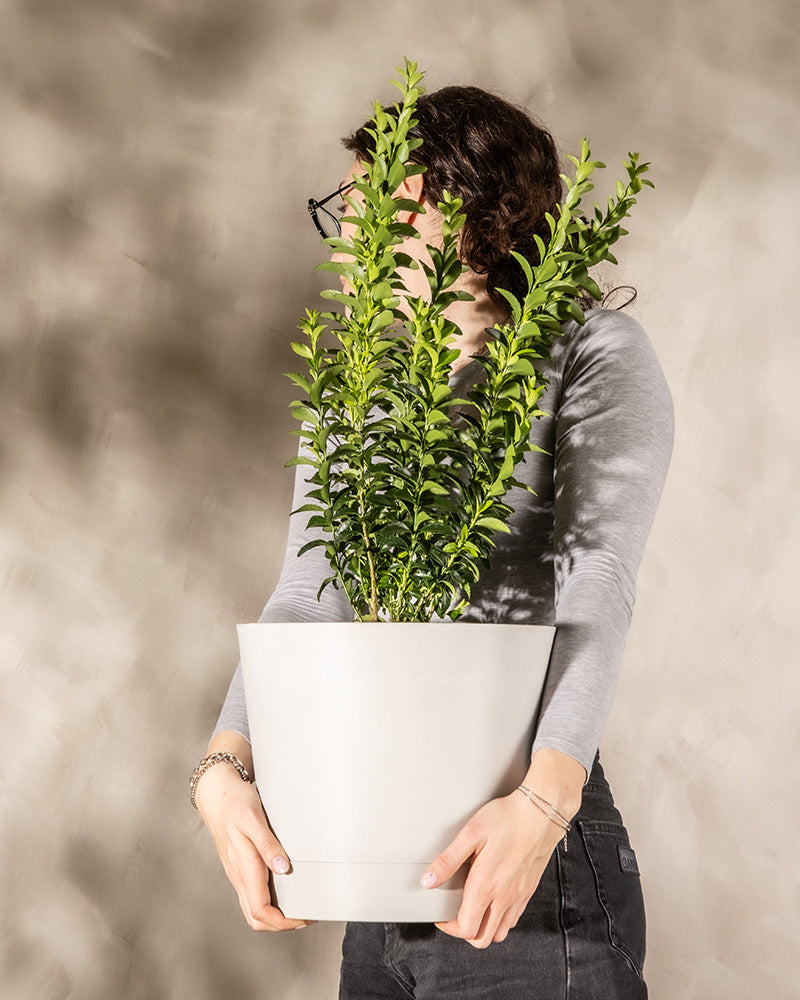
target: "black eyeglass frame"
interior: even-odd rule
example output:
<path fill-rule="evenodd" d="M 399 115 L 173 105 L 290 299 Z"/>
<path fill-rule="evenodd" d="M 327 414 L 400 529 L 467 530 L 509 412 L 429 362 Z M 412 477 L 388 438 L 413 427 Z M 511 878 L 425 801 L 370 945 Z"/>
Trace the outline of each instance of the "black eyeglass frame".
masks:
<path fill-rule="evenodd" d="M 341 225 L 339 219 L 323 206 L 338 196 L 343 196 L 346 192 L 352 188 L 352 181 L 342 185 L 329 195 L 319 201 L 313 198 L 308 198 L 308 211 L 315 226 L 322 238 L 326 239 L 330 238 L 328 233 L 326 233 L 320 221 L 317 213 L 320 209 L 332 220 L 339 236 L 341 236 Z"/>

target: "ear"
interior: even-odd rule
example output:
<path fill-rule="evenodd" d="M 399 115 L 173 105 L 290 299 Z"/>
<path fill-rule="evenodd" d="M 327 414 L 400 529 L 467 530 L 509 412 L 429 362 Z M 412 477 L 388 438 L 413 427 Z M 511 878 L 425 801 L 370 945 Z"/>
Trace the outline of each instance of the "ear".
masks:
<path fill-rule="evenodd" d="M 425 202 L 423 184 L 423 174 L 416 174 L 404 179 L 399 186 L 397 190 L 397 196 L 415 201 L 424 207 Z M 416 218 L 419 213 L 415 212 L 400 211 L 398 214 L 398 221 L 405 222 L 413 225 Z"/>

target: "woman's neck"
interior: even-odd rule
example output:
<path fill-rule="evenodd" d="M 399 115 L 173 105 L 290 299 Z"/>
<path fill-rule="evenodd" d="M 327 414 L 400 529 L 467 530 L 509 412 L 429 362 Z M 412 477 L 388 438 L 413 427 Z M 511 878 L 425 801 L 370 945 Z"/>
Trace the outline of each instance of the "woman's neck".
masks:
<path fill-rule="evenodd" d="M 486 275 L 466 269 L 452 286 L 454 290 L 464 290 L 474 297 L 468 301 L 455 301 L 444 311 L 444 315 L 459 327 L 460 333 L 452 345 L 460 351 L 460 357 L 451 365 L 454 372 L 470 363 L 471 357 L 483 351 L 487 338 L 485 329 L 508 321 L 509 311 L 507 307 L 497 305 L 488 295 Z M 407 238 L 400 247 L 416 261 L 432 264 L 428 248 L 428 244 L 442 248 L 442 218 L 440 213 L 433 208 L 424 213 L 412 217 L 420 238 Z M 409 295 L 419 295 L 430 300 L 430 291 L 423 267 L 412 269 L 398 268 Z"/>
<path fill-rule="evenodd" d="M 507 322 L 509 317 L 508 309 L 498 305 L 489 297 L 486 277 L 467 270 L 455 284 L 453 288 L 468 291 L 474 298 L 470 301 L 455 301 L 445 310 L 444 315 L 459 327 L 460 332 L 452 346 L 460 351 L 460 356 L 451 365 L 453 373 L 470 363 L 472 356 L 483 352 L 487 339 L 486 329 Z"/>

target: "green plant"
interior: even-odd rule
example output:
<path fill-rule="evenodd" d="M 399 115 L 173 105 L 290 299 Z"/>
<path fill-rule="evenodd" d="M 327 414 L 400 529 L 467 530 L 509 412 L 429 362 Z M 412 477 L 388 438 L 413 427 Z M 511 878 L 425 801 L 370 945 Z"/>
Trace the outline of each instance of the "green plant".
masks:
<path fill-rule="evenodd" d="M 407 295 L 397 269 L 416 265 L 398 245 L 417 230 L 397 220 L 399 211 L 420 211 L 418 204 L 393 196 L 404 179 L 425 169 L 408 159 L 421 140 L 409 136 L 422 79 L 415 63 L 407 61 L 394 82 L 403 95 L 390 113 L 375 103 L 372 127 L 375 149 L 362 177 L 352 185 L 362 198 L 347 197 L 354 236 L 326 240 L 331 249 L 352 259 L 320 264 L 346 279 L 345 291 L 322 292 L 341 306 L 343 312 L 308 311 L 300 326 L 306 339 L 291 346 L 306 363 L 306 372 L 289 376 L 305 395 L 291 406 L 306 445 L 291 463 L 311 466 L 309 501 L 299 509 L 322 534 L 299 551 L 323 545 L 332 571 L 319 590 L 330 584 L 344 588 L 359 620 L 419 621 L 461 614 L 482 566 L 488 565 L 496 531 L 506 531 L 511 509 L 503 497 L 517 481 L 513 472 L 530 447 L 531 420 L 543 415 L 536 405 L 545 383 L 535 364 L 546 357 L 565 320 L 585 321 L 579 299 L 601 294 L 588 269 L 604 259 L 616 263 L 610 248 L 626 232 L 621 226 L 643 184 L 646 167 L 633 152 L 626 161 L 627 183 L 620 182 L 605 211 L 595 205 L 592 218 L 582 216 L 582 197 L 593 188 L 591 173 L 604 165 L 591 159 L 588 141 L 582 141 L 573 179 L 563 176 L 568 190 L 557 217 L 548 217 L 550 237 L 547 245 L 537 237 L 538 266 L 514 254 L 527 277 L 528 290 L 523 301 L 504 291 L 511 312 L 507 323 L 490 330 L 486 353 L 477 357 L 484 374 L 463 399 L 454 396 L 449 384 L 450 366 L 459 353 L 451 347 L 457 330 L 443 313 L 454 300 L 471 297 L 453 287 L 463 269 L 458 257 L 458 233 L 464 221 L 460 200 L 446 193 L 438 207 L 442 217 L 442 246 L 428 248 L 432 265 L 423 264 L 430 290 L 429 298 Z M 326 346 L 326 331 L 335 339 Z"/>

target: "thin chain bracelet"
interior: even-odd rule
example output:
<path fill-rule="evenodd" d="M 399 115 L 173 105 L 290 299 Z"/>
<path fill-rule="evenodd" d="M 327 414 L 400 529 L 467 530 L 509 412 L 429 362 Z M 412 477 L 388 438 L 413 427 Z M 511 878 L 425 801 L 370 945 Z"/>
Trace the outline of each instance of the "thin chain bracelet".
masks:
<path fill-rule="evenodd" d="M 243 781 L 250 783 L 252 779 L 244 765 L 235 755 L 225 752 L 215 752 L 202 759 L 192 773 L 189 779 L 191 805 L 197 808 L 195 799 L 196 789 L 200 778 L 214 765 L 223 762 L 230 763 L 237 771 Z"/>
<path fill-rule="evenodd" d="M 517 790 L 521 791 L 525 797 L 541 811 L 552 822 L 565 832 L 563 840 L 565 853 L 568 849 L 567 836 L 571 829 L 571 823 L 550 803 L 524 785 L 519 785 Z"/>

